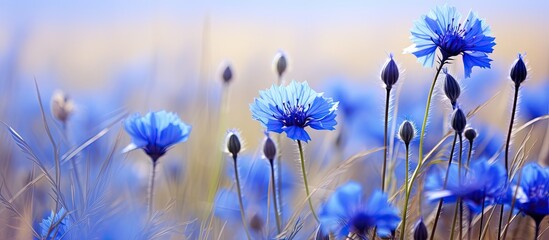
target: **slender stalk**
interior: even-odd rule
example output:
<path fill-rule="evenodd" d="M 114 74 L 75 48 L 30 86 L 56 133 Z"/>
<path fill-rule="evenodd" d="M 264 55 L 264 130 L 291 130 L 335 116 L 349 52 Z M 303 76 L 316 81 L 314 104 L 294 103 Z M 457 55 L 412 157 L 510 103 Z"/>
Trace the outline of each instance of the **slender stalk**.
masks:
<path fill-rule="evenodd" d="M 481 214 L 479 230 L 479 240 L 481 240 L 482 236 L 483 223 L 484 217 L 485 201 L 485 193 L 483 193 L 483 196 L 481 210 Z"/>
<path fill-rule="evenodd" d="M 469 143 L 468 156 L 466 166 L 469 167 L 472 154 L 473 142 L 473 140 L 469 141 Z"/>
<path fill-rule="evenodd" d="M 520 86 L 520 84 L 515 84 L 514 95 L 512 110 L 510 122 L 508 130 L 505 148 L 505 166 L 508 177 L 509 175 L 509 157 L 510 143 L 514 121 L 515 116 L 516 112 L 516 108 L 518 99 L 518 95 Z M 499 220 L 498 231 L 498 240 L 501 239 L 502 224 L 503 218 L 504 209 L 505 208 L 501 207 Z"/>
<path fill-rule="evenodd" d="M 430 236 L 430 240 L 434 240 L 435 233 L 440 216 L 441 210 L 443 203 L 443 201 L 444 200 L 440 199 L 437 207 L 437 211 L 435 216 L 434 223 Z M 449 159 L 448 161 L 448 165 L 443 186 L 446 188 L 449 172 L 451 165 L 454 153 L 457 137 L 457 133 L 455 133 Z"/>
<path fill-rule="evenodd" d="M 459 138 L 459 158 L 458 165 L 459 163 L 458 174 L 458 178 L 460 186 L 461 186 L 461 182 L 462 160 L 462 137 L 461 133 L 458 134 Z M 462 231 L 463 229 L 463 202 L 461 198 L 460 198 L 458 202 L 459 202 L 459 239 L 463 239 Z"/>
<path fill-rule="evenodd" d="M 277 169 L 277 173 L 279 177 L 277 180 L 277 185 L 282 187 L 282 149 L 281 138 L 281 134 L 277 134 L 276 137 L 276 141 L 277 151 L 276 158 L 277 162 L 274 163 L 277 164 L 278 168 Z M 277 190 L 277 199 L 280 204 L 279 207 L 280 212 L 278 212 L 280 218 L 282 218 L 282 203 L 283 195 L 280 187 Z M 276 75 L 278 76 L 277 81 L 278 86 L 281 86 L 283 80 L 282 75 Z"/>
<path fill-rule="evenodd" d="M 304 153 L 301 141 L 299 140 L 297 140 L 300 156 L 300 160 L 302 173 L 305 187 L 307 198 L 311 212 L 317 222 L 319 223 L 319 220 L 314 210 L 308 185 L 306 170 L 305 171 Z"/>
<path fill-rule="evenodd" d="M 147 206 L 148 212 L 148 218 L 149 220 L 152 216 L 153 210 L 154 190 L 154 182 L 156 166 L 156 161 L 159 159 L 152 158 L 153 166 L 152 164 L 151 172 L 151 176 L 149 181 L 148 198 L 148 202 Z"/>
<path fill-rule="evenodd" d="M 239 178 L 239 174 L 237 164 L 237 155 L 233 155 L 235 175 L 235 179 L 237 190 L 239 203 L 241 216 L 243 225 L 243 227 L 247 236 L 247 239 L 251 239 L 251 235 L 250 234 L 246 223 L 246 219 L 245 214 L 243 202 L 242 198 L 241 187 Z"/>
<path fill-rule="evenodd" d="M 402 219 L 402 223 L 400 236 L 400 240 L 404 240 L 404 236 L 406 235 L 405 229 L 406 230 L 407 209 L 408 205 L 408 198 L 405 198 L 403 214 Z M 411 188 L 408 184 L 408 180 L 409 162 L 409 146 L 410 145 L 406 144 L 406 148 L 405 167 L 405 192 L 408 192 L 408 188 Z"/>
<path fill-rule="evenodd" d="M 454 212 L 454 215 L 451 229 L 450 230 L 450 238 L 448 239 L 456 239 L 454 238 L 455 228 L 458 216 L 459 203 L 461 199 L 462 198 L 458 198 L 456 204 Z"/>
<path fill-rule="evenodd" d="M 277 191 L 275 177 L 274 164 L 272 160 L 270 162 L 269 160 L 271 167 L 271 175 L 272 191 L 274 207 L 275 214 L 277 227 L 278 233 L 282 232 L 281 231 L 281 223 L 278 206 L 277 199 Z"/>
<path fill-rule="evenodd" d="M 469 240 L 471 240 L 472 223 L 472 212 L 470 212 L 468 216 L 468 226 L 467 235 L 468 233 L 467 238 Z"/>
<path fill-rule="evenodd" d="M 80 178 L 78 169 L 75 160 L 76 162 L 76 158 L 74 158 L 69 160 L 71 163 L 73 169 L 73 173 L 76 181 L 77 189 L 77 190 L 82 198 L 84 198 L 82 187 L 83 186 L 80 181 Z M 69 142 L 66 122 L 63 122 L 61 123 L 62 127 L 62 132 L 63 136 L 67 142 Z M 77 212 L 75 208 L 75 212 L 74 213 L 76 218 L 78 218 L 78 210 Z"/>
<path fill-rule="evenodd" d="M 425 112 L 420 135 L 419 152 L 419 157 L 418 166 L 416 170 L 422 165 L 423 161 L 423 154 L 424 136 L 429 115 L 430 108 L 432 97 L 436 83 L 438 77 L 445 63 L 445 59 L 442 59 L 437 69 L 431 86 L 430 89 L 427 101 L 425 108 Z"/>
<path fill-rule="evenodd" d="M 540 228 L 541 220 L 541 219 L 539 220 L 535 220 L 536 225 L 535 227 L 535 231 L 534 240 L 537 240 L 538 238 Z"/>
<path fill-rule="evenodd" d="M 381 189 L 383 193 L 385 190 L 386 167 L 387 163 L 387 156 L 388 148 L 387 144 L 388 118 L 389 110 L 390 94 L 391 88 L 387 86 L 386 93 L 385 109 L 384 124 L 384 152 L 382 170 L 382 174 Z"/>

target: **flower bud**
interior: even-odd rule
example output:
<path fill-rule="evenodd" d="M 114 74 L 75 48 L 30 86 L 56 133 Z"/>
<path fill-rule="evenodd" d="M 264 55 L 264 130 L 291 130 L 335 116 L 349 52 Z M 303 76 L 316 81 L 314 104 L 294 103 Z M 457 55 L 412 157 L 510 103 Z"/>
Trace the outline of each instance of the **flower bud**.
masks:
<path fill-rule="evenodd" d="M 230 64 L 227 64 L 224 70 L 223 71 L 222 76 L 224 83 L 230 83 L 233 77 L 232 69 Z"/>
<path fill-rule="evenodd" d="M 59 90 L 57 90 L 53 95 L 51 101 L 51 111 L 53 116 L 58 120 L 65 124 L 68 119 L 74 110 L 74 105 L 73 103 L 67 95 L 63 92 Z"/>
<path fill-rule="evenodd" d="M 411 121 L 405 120 L 401 125 L 399 131 L 399 135 L 400 139 L 404 142 L 406 146 L 410 146 L 409 145 L 411 141 L 415 136 L 415 131 L 416 133 L 414 126 Z"/>
<path fill-rule="evenodd" d="M 452 116 L 452 120 L 451 124 L 453 129 L 459 134 L 461 134 L 464 130 L 466 126 L 467 122 L 466 116 L 460 108 L 456 108 L 453 113 Z"/>
<path fill-rule="evenodd" d="M 232 154 L 233 158 L 236 158 L 241 149 L 241 143 L 238 134 L 239 133 L 235 130 L 229 130 L 227 137 L 227 151 Z"/>
<path fill-rule="evenodd" d="M 250 220 L 249 223 L 250 228 L 258 232 L 261 232 L 262 229 L 264 224 L 262 219 L 258 214 L 254 214 Z"/>
<path fill-rule="evenodd" d="M 399 75 L 399 70 L 397 65 L 393 58 L 393 56 L 391 53 L 388 60 L 385 64 L 382 70 L 381 74 L 381 78 L 384 83 L 385 83 L 386 87 L 386 89 L 391 89 L 394 84 L 398 81 Z"/>
<path fill-rule="evenodd" d="M 471 142 L 473 142 L 476 137 L 477 137 L 477 133 L 474 129 L 470 128 L 469 128 L 464 131 L 464 135 L 467 140 Z"/>
<path fill-rule="evenodd" d="M 272 139 L 271 138 L 267 136 L 266 140 L 265 141 L 263 150 L 264 154 L 264 155 L 271 163 L 274 161 L 276 154 L 276 146 Z"/>
<path fill-rule="evenodd" d="M 284 52 L 280 51 L 275 55 L 274 62 L 275 68 L 279 77 L 281 77 L 284 73 L 286 71 L 287 65 L 287 60 L 285 55 Z"/>
<path fill-rule="evenodd" d="M 510 71 L 510 76 L 513 82 L 515 82 L 515 85 L 518 86 L 526 79 L 527 75 L 527 69 L 526 65 L 523 60 L 523 56 L 519 53 L 517 61 L 516 59 Z"/>
<path fill-rule="evenodd" d="M 446 75 L 445 81 L 444 84 L 444 91 L 446 96 L 450 101 L 454 109 L 456 106 L 457 99 L 459 98 L 461 92 L 460 87 L 458 83 L 453 76 L 449 74 L 446 69 L 443 70 Z"/>
<path fill-rule="evenodd" d="M 428 232 L 426 227 L 421 218 L 416 225 L 414 231 L 414 240 L 426 240 L 428 237 Z"/>

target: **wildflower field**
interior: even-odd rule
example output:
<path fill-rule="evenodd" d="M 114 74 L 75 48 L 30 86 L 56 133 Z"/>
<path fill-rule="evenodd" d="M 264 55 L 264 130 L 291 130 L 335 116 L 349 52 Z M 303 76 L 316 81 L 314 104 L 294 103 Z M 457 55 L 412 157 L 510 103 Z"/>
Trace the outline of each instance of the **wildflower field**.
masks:
<path fill-rule="evenodd" d="M 58 0 L 50 3 L 10 2 L 0 4 L 0 239 L 415 239 L 549 239 L 549 136 L 549 49 L 544 39 L 548 38 L 546 2 L 419 2 L 274 2 L 252 3 L 211 1 L 201 2 L 126 3 L 122 1 L 83 3 Z"/>

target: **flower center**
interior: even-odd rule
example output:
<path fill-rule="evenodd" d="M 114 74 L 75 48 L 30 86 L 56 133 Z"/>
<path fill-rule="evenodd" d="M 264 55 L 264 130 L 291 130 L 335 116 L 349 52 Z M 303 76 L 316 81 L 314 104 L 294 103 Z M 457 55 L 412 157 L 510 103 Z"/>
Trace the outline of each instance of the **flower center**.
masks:
<path fill-rule="evenodd" d="M 464 38 L 468 33 L 471 29 L 468 30 L 462 27 L 466 25 L 469 20 L 468 19 L 464 25 L 460 24 L 462 23 L 456 25 L 454 22 L 456 20 L 452 17 L 452 22 L 449 24 L 447 26 L 443 33 L 436 33 L 439 37 L 438 41 L 434 41 L 440 48 L 443 55 L 443 58 L 447 59 L 451 57 L 456 56 L 462 52 L 463 52 L 465 47 L 467 43 Z"/>
<path fill-rule="evenodd" d="M 307 107 L 299 103 L 299 99 L 296 99 L 296 105 L 292 106 L 289 101 L 282 103 L 282 108 L 277 105 L 276 106 L 277 109 L 282 116 L 282 121 L 284 125 L 288 127 L 291 126 L 306 127 L 308 124 L 309 118 L 307 115 L 307 111 L 310 107 L 311 104 L 308 104 Z"/>
<path fill-rule="evenodd" d="M 350 221 L 351 231 L 359 235 L 366 234 L 368 230 L 373 226 L 372 222 L 370 218 L 367 214 L 363 213 L 358 213 L 354 215 Z"/>

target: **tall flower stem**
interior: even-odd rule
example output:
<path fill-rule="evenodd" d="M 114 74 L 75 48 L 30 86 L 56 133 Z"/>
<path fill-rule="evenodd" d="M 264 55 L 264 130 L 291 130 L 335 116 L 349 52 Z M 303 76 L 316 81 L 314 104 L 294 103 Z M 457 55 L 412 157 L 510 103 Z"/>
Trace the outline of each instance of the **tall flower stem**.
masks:
<path fill-rule="evenodd" d="M 459 158 L 458 165 L 459 163 L 458 172 L 458 178 L 460 186 L 461 186 L 461 181 L 462 174 L 461 176 L 461 171 L 463 171 L 462 167 L 462 150 L 463 152 L 462 145 L 462 136 L 460 132 L 459 137 Z M 459 200 L 458 198 L 459 206 L 459 239 L 463 239 L 462 231 L 463 229 L 463 202 L 461 198 Z"/>
<path fill-rule="evenodd" d="M 541 219 L 537 220 L 536 218 L 535 220 L 535 229 L 534 240 L 537 240 L 538 238 L 540 227 L 541 223 Z"/>
<path fill-rule="evenodd" d="M 402 219 L 402 223 L 400 236 L 400 240 L 404 240 L 404 236 L 406 235 L 406 229 L 407 211 L 409 198 L 406 197 L 405 199 Z M 406 148 L 405 153 L 406 151 L 405 164 L 405 192 L 407 193 L 410 187 L 408 184 L 409 161 L 409 144 L 406 144 Z"/>
<path fill-rule="evenodd" d="M 278 233 L 282 232 L 281 231 L 281 222 L 279 210 L 278 205 L 277 196 L 277 192 L 276 187 L 277 183 L 275 180 L 275 174 L 274 165 L 273 161 L 270 161 L 271 171 L 271 179 L 272 191 L 274 207 L 276 221 Z"/>
<path fill-rule="evenodd" d="M 481 240 L 482 236 L 483 226 L 484 215 L 485 205 L 485 193 L 483 193 L 482 203 L 481 210 L 481 215 L 479 229 L 479 240 Z"/>
<path fill-rule="evenodd" d="M 387 163 L 387 157 L 388 147 L 387 143 L 388 127 L 388 119 L 389 109 L 390 97 L 391 87 L 387 87 L 386 90 L 385 112 L 384 119 L 384 152 L 382 170 L 382 174 L 381 189 L 383 193 L 385 190 L 386 167 Z"/>
<path fill-rule="evenodd" d="M 282 153 L 281 134 L 277 134 L 276 137 L 276 144 L 277 148 L 276 161 L 274 164 L 278 166 L 277 171 L 277 173 L 279 177 L 277 180 L 277 185 L 282 187 L 282 177 L 281 179 L 282 173 Z M 280 204 L 279 206 L 280 210 L 278 213 L 278 217 L 282 218 L 282 203 L 283 195 L 280 187 L 277 190 L 277 199 Z M 283 79 L 281 75 L 278 75 L 277 82 L 278 86 L 282 86 Z"/>
<path fill-rule="evenodd" d="M 152 162 L 153 162 L 151 170 L 151 176 L 149 180 L 148 197 L 148 205 L 147 203 L 148 211 L 148 218 L 150 219 L 152 216 L 153 210 L 154 190 L 154 181 L 156 169 L 156 161 L 159 159 L 155 158 L 152 158 Z"/>
<path fill-rule="evenodd" d="M 241 216 L 243 225 L 243 227 L 247 236 L 247 239 L 251 239 L 251 236 L 248 229 L 246 222 L 246 220 L 244 208 L 242 197 L 241 188 L 237 163 L 237 156 L 235 155 L 233 155 L 235 175 L 235 179 L 238 196 L 239 203 Z"/>
<path fill-rule="evenodd" d="M 473 144 L 473 140 L 472 140 L 470 141 L 469 142 L 468 156 L 467 160 L 466 167 L 469 167 L 472 154 Z"/>
<path fill-rule="evenodd" d="M 312 214 L 317 222 L 319 222 L 319 220 L 314 210 L 309 189 L 308 184 L 307 176 L 305 166 L 304 153 L 301 141 L 299 140 L 297 140 L 298 148 L 299 150 L 301 167 L 303 178 L 304 183 L 307 197 L 308 203 Z"/>
<path fill-rule="evenodd" d="M 455 239 L 454 236 L 455 232 L 455 228 L 458 216 L 459 203 L 461 199 L 460 196 L 457 200 L 454 212 L 454 215 L 451 229 L 450 230 L 450 238 L 448 239 Z"/>
<path fill-rule="evenodd" d="M 433 226 L 430 236 L 430 240 L 433 240 L 435 235 L 436 230 L 442 207 L 443 203 L 443 199 L 440 199 L 438 204 Z M 449 159 L 448 161 L 448 165 L 444 181 L 444 188 L 446 187 L 450 168 L 452 163 L 453 156 L 457 138 L 457 133 L 455 133 Z"/>
<path fill-rule="evenodd" d="M 508 130 L 505 148 L 505 165 L 507 176 L 509 176 L 509 157 L 510 143 L 514 121 L 515 117 L 519 91 L 520 85 L 521 84 L 515 84 L 514 92 L 514 96 L 512 110 L 511 117 Z M 503 205 L 500 210 L 500 214 L 498 228 L 498 240 L 501 239 L 501 236 L 503 217 L 504 210 Z"/>

